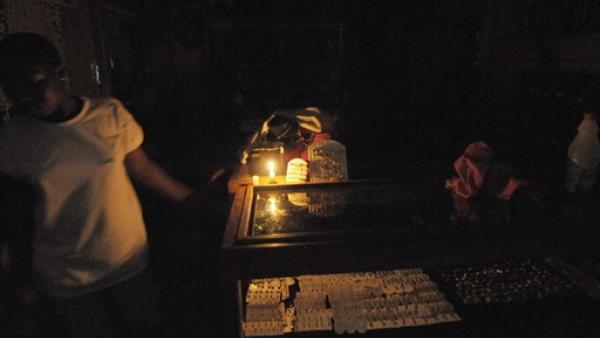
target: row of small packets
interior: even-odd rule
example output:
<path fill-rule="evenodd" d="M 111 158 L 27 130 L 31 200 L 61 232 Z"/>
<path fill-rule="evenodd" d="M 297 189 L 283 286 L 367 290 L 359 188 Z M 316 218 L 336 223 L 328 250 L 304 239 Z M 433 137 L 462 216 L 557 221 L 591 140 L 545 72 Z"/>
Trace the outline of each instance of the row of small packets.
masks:
<path fill-rule="evenodd" d="M 461 320 L 453 307 L 426 274 L 420 269 L 398 270 L 343 274 L 317 275 L 253 280 L 249 286 L 246 296 L 246 312 L 243 330 L 246 336 L 273 336 L 291 332 L 324 331 L 334 330 L 338 334 L 359 332 L 363 333 L 369 330 L 427 325 Z M 295 294 L 293 305 L 286 308 L 286 301 L 291 295 L 289 287 L 297 283 L 299 289 Z"/>
<path fill-rule="evenodd" d="M 465 304 L 511 303 L 521 301 L 527 301 L 553 297 L 559 297 L 574 294 L 578 291 L 573 284 L 554 271 L 543 261 L 526 260 L 518 262 L 504 262 L 495 264 L 473 267 L 460 267 L 442 271 L 441 275 L 444 281 L 455 287 L 457 296 Z"/>

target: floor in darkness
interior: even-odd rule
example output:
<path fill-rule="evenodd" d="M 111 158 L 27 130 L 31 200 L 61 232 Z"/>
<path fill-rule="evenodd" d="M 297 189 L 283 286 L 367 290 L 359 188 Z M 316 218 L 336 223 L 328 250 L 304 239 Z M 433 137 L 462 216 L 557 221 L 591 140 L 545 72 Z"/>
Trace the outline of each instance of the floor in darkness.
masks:
<path fill-rule="evenodd" d="M 218 251 L 221 241 L 221 236 L 225 223 L 228 200 L 223 200 L 221 212 L 210 211 L 194 214 L 183 212 L 156 197 L 142 195 L 142 199 L 149 236 L 152 258 L 152 264 L 161 292 L 167 337 L 196 337 L 200 335 L 206 337 L 221 337 L 223 318 L 220 300 L 221 291 L 219 280 Z M 0 337 L 65 337 L 64 331 L 57 323 L 51 306 L 39 299 L 27 307 L 17 307 L 0 303 Z"/>

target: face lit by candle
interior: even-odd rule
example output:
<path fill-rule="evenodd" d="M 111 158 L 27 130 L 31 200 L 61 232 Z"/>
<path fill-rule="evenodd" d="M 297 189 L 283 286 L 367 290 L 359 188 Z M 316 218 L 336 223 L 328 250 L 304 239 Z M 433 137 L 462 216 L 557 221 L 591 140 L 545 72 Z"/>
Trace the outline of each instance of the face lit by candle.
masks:
<path fill-rule="evenodd" d="M 267 164 L 268 166 L 269 176 L 270 178 L 274 178 L 275 176 L 275 163 L 273 161 L 269 161 Z"/>

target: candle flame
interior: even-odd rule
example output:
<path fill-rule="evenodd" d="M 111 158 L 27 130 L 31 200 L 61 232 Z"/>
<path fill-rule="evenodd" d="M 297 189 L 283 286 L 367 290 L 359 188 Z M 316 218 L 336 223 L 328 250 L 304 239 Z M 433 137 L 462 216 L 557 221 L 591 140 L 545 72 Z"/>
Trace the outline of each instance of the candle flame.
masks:
<path fill-rule="evenodd" d="M 274 178 L 275 176 L 275 163 L 273 161 L 269 161 L 267 164 L 269 172 L 269 177 Z"/>

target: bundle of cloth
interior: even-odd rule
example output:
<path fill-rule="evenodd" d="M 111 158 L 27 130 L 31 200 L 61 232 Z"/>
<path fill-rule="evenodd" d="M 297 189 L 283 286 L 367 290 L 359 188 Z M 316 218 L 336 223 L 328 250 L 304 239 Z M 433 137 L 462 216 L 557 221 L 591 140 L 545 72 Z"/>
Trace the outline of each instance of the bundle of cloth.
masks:
<path fill-rule="evenodd" d="M 499 199 L 508 201 L 516 190 L 526 182 L 520 179 L 511 176 L 510 167 L 506 164 L 494 162 L 494 150 L 483 141 L 479 141 L 471 144 L 467 147 L 463 154 L 456 159 L 454 163 L 454 168 L 458 176 L 447 181 L 447 188 L 451 189 L 456 196 L 460 198 L 467 199 L 480 193 L 489 196 L 493 196 Z"/>
<path fill-rule="evenodd" d="M 469 145 L 461 156 L 454 161 L 454 169 L 458 176 L 446 180 L 446 188 L 452 192 L 455 211 L 459 217 L 473 221 L 480 221 L 480 213 L 475 206 L 474 200 L 501 201 L 510 201 L 517 191 L 523 191 L 537 201 L 544 192 L 542 188 L 516 176 L 510 163 L 503 161 L 495 161 L 494 156 L 494 150 L 482 140 Z"/>
<path fill-rule="evenodd" d="M 286 162 L 293 158 L 297 158 L 308 159 L 307 148 L 311 143 L 323 140 L 331 139 L 331 135 L 336 120 L 329 114 L 317 107 L 306 107 L 304 108 L 289 110 L 276 110 L 264 121 L 260 129 L 252 134 L 245 148 L 242 153 L 241 160 L 242 165 L 247 163 L 253 150 L 259 148 L 266 143 L 271 142 L 280 142 L 283 144 L 285 151 L 283 160 Z"/>

